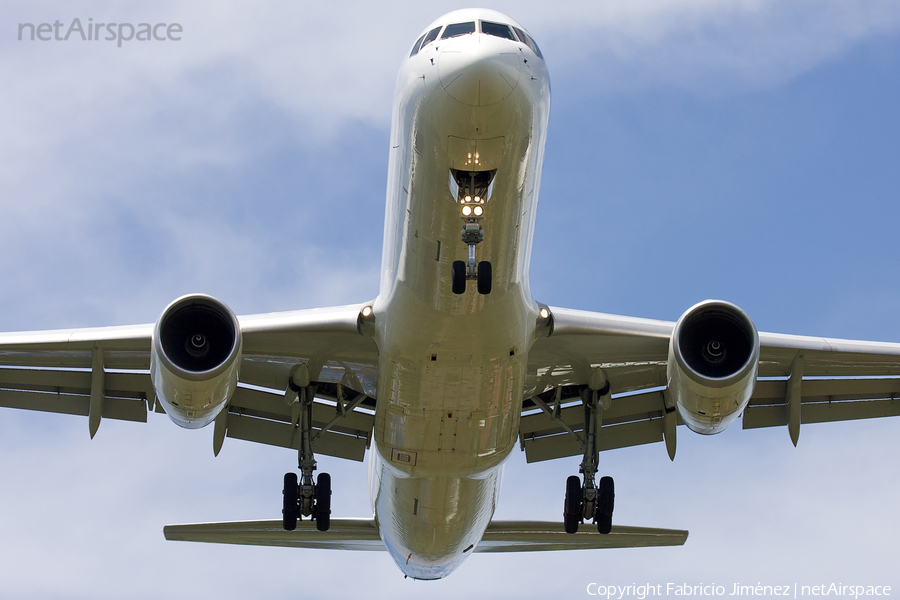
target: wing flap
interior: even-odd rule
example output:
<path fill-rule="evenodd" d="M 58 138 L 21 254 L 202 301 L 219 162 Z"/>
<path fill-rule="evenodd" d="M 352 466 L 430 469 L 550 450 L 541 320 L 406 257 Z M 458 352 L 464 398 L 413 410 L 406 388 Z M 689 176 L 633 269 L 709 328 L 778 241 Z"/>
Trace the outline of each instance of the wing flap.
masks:
<path fill-rule="evenodd" d="M 82 416 L 89 416 L 90 396 L 64 393 L 37 392 L 33 391 L 0 389 L 0 407 Z M 111 397 L 107 396 L 104 400 L 101 413 L 102 418 L 139 422 L 147 422 L 147 403 L 142 400 Z"/>
<path fill-rule="evenodd" d="M 896 416 L 900 416 L 900 379 L 894 378 L 843 378 L 839 379 L 803 379 L 801 385 L 801 399 L 800 424 Z M 787 425 L 789 421 L 789 407 L 786 401 L 787 393 L 787 380 L 782 380 L 758 381 L 751 403 L 744 412 L 742 427 L 748 429 Z"/>
<path fill-rule="evenodd" d="M 643 393 L 613 396 L 611 406 L 603 411 L 603 422 L 597 441 L 598 450 L 603 451 L 663 441 L 663 416 L 665 412 L 665 404 L 662 391 L 655 390 Z M 561 394 L 560 401 L 562 406 L 555 417 L 543 410 L 523 415 L 520 421 L 520 443 L 526 454 L 526 462 L 530 463 L 583 454 L 583 448 L 580 441 L 562 426 L 561 421 L 584 440 L 584 409 L 578 394 Z M 550 404 L 550 393 L 545 404 Z"/>
<path fill-rule="evenodd" d="M 373 519 L 331 519 L 330 529 L 324 533 L 316 530 L 315 521 L 299 521 L 295 531 L 285 531 L 282 526 L 282 521 L 254 521 L 173 525 L 168 525 L 163 529 L 166 540 L 246 545 L 365 551 L 386 550 Z"/>
<path fill-rule="evenodd" d="M 344 390 L 335 384 L 317 384 L 312 414 L 312 449 L 316 453 L 357 461 L 363 461 L 374 424 L 374 400 L 362 394 L 351 393 L 349 397 L 345 397 Z M 241 386 L 237 390 L 228 407 L 226 436 L 230 438 L 299 450 L 301 441 L 295 424 L 291 406 L 285 403 L 284 394 Z"/>
<path fill-rule="evenodd" d="M 573 535 L 564 532 L 561 523 L 554 522 L 504 521 L 492 521 L 481 541 L 475 548 L 474 552 L 521 552 L 590 549 L 667 546 L 679 546 L 684 544 L 688 536 L 688 531 L 665 529 L 622 526 L 614 526 L 609 534 L 604 535 L 597 532 L 595 528 L 586 525 Z"/>
<path fill-rule="evenodd" d="M 44 369 L 0 368 L 0 407 L 85 416 L 90 414 L 91 373 L 87 371 Z M 114 372 L 105 374 L 105 392 L 101 415 L 105 418 L 138 422 L 147 422 L 148 402 L 154 398 L 149 376 L 143 373 L 128 373 Z"/>
<path fill-rule="evenodd" d="M 299 450 L 300 446 L 300 436 L 296 434 L 297 429 L 292 424 L 229 413 L 226 436 L 230 438 Z M 363 461 L 368 443 L 368 438 L 327 431 L 311 442 L 313 452 L 350 460 Z"/>
<path fill-rule="evenodd" d="M 598 451 L 603 451 L 663 441 L 663 419 L 655 419 L 617 425 L 603 426 L 597 440 Z M 526 454 L 526 462 L 531 463 L 578 455 L 582 455 L 584 451 L 582 446 L 571 434 L 561 433 L 532 439 L 525 439 L 522 444 Z"/>

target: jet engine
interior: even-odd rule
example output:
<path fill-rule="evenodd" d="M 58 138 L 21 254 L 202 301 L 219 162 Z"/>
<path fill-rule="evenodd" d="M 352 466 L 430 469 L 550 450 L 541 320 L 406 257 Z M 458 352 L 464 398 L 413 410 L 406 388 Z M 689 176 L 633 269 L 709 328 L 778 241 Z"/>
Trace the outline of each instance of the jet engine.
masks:
<path fill-rule="evenodd" d="M 676 405 L 685 424 L 693 431 L 704 434 L 719 433 L 738 417 L 748 403 L 753 392 L 757 376 L 759 357 L 759 336 L 754 324 L 742 310 L 733 304 L 721 301 L 707 300 L 692 307 L 683 314 L 676 324 L 670 340 L 667 369 L 668 387 L 667 392 Z"/>
<path fill-rule="evenodd" d="M 164 310 L 155 325 L 152 339 L 150 369 L 153 386 L 169 417 L 179 426 L 190 429 L 200 428 L 212 422 L 229 401 L 237 386 L 242 344 L 240 325 L 232 311 L 223 303 L 207 295 L 194 294 L 176 299 Z"/>

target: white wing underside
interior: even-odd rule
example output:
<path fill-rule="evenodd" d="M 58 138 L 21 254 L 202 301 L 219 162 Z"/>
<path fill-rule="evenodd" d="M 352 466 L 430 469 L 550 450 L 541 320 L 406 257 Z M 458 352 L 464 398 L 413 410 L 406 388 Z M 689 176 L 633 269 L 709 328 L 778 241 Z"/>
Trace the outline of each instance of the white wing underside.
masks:
<path fill-rule="evenodd" d="M 560 421 L 577 434 L 584 430 L 584 413 L 576 387 L 588 384 L 592 370 L 599 366 L 606 371 L 611 386 L 612 406 L 603 410 L 603 425 L 597 440 L 600 451 L 663 441 L 664 397 L 669 340 L 676 323 L 550 307 L 553 318 L 552 334 L 536 341 L 529 355 L 530 379 L 527 384 L 519 435 L 528 463 L 582 454 L 580 442 L 560 425 Z M 743 429 L 788 425 L 787 382 L 796 356 L 803 355 L 800 420 L 802 424 L 900 415 L 900 344 L 846 340 L 767 333 L 760 333 L 759 377 L 749 405 L 743 413 Z M 528 397 L 543 395 L 547 405 L 559 388 L 563 405 L 556 420 Z"/>
<path fill-rule="evenodd" d="M 550 336 L 538 339 L 531 348 L 520 430 L 521 442 L 529 462 L 582 454 L 581 445 L 561 424 L 578 433 L 583 427 L 583 412 L 576 389 L 588 383 L 592 370 L 599 365 L 607 372 L 614 402 L 605 411 L 598 446 L 604 450 L 662 441 L 667 354 L 674 323 L 551 307 L 554 322 Z M 239 387 L 228 407 L 227 437 L 297 449 L 290 409 L 282 400 L 292 366 L 307 362 L 318 389 L 312 424 L 322 433 L 316 438 L 314 452 L 361 461 L 370 440 L 374 419 L 377 349 L 371 337 L 359 333 L 359 305 L 246 316 L 240 318 L 244 342 Z M 146 422 L 148 411 L 162 412 L 148 377 L 152 324 L 133 326 L 0 334 L 0 406 L 87 416 L 90 411 L 92 352 L 102 350 L 105 382 L 101 417 Z M 795 357 L 804 354 L 801 424 L 900 415 L 900 344 L 761 333 L 759 378 L 751 402 L 743 416 L 743 428 L 787 425 L 786 385 Z M 533 397 L 543 395 L 549 402 L 559 389 L 561 406 L 555 418 L 539 408 Z"/>
<path fill-rule="evenodd" d="M 292 367 L 301 362 L 308 364 L 312 380 L 316 382 L 316 401 L 313 408 L 313 426 L 321 432 L 312 445 L 315 452 L 355 460 L 363 460 L 374 420 L 375 375 L 377 351 L 371 338 L 360 334 L 358 327 L 359 305 L 246 316 L 239 318 L 243 339 L 239 387 L 228 406 L 227 437 L 299 450 L 290 408 L 283 400 Z M 146 422 L 148 411 L 163 412 L 151 384 L 149 371 L 152 324 L 131 326 L 0 334 L 0 406 L 86 416 L 91 411 L 92 354 L 98 347 L 103 354 L 103 385 L 102 418 Z M 354 409 L 340 410 L 338 403 Z"/>

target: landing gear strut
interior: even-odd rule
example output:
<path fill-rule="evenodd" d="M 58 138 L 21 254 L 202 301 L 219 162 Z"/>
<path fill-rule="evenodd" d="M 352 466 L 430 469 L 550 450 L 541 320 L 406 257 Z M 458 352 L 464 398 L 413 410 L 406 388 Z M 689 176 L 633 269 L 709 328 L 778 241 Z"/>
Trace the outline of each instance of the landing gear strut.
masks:
<path fill-rule="evenodd" d="M 485 232 L 481 224 L 484 217 L 486 208 L 485 204 L 490 194 L 494 171 L 452 171 L 456 187 L 456 194 L 460 205 L 461 215 L 464 225 L 461 231 L 461 241 L 468 246 L 468 261 L 454 261 L 452 268 L 452 292 L 458 295 L 465 293 L 467 280 L 477 280 L 477 289 L 480 294 L 485 295 L 490 294 L 492 287 L 492 270 L 491 263 L 487 261 L 477 262 L 475 254 L 476 246 L 484 240 Z"/>
<path fill-rule="evenodd" d="M 329 473 L 320 473 L 314 484 L 313 473 L 316 468 L 316 462 L 311 448 L 312 410 L 314 391 L 309 385 L 296 386 L 292 380 L 290 389 L 298 395 L 292 404 L 293 421 L 296 433 L 301 435 L 299 457 L 300 479 L 298 484 L 297 473 L 290 472 L 284 475 L 283 504 L 283 529 L 290 531 L 295 530 L 298 522 L 303 516 L 315 518 L 318 531 L 326 531 L 330 528 L 331 496 L 331 479 Z"/>
<path fill-rule="evenodd" d="M 613 478 L 608 476 L 602 477 L 598 485 L 594 484 L 599 462 L 599 453 L 596 442 L 601 423 L 598 422 L 602 415 L 601 397 L 609 395 L 609 382 L 605 382 L 601 389 L 585 389 L 582 395 L 585 413 L 585 425 L 584 456 L 579 469 L 583 476 L 583 484 L 577 476 L 570 476 L 567 480 L 564 510 L 564 526 L 566 533 L 575 534 L 578 530 L 579 523 L 585 520 L 593 520 L 600 534 L 609 534 L 611 530 L 615 496 Z"/>

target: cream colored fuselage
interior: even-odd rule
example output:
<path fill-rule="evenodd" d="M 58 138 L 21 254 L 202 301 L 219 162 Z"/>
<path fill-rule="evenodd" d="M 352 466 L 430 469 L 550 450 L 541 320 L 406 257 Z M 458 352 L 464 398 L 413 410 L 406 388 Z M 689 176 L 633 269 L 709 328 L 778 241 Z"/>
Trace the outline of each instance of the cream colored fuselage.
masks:
<path fill-rule="evenodd" d="M 483 535 L 496 505 L 503 463 L 516 445 L 528 354 L 539 312 L 528 285 L 528 269 L 549 105 L 549 80 L 544 63 L 520 43 L 478 33 L 435 42 L 401 64 L 394 102 L 381 289 L 373 308 L 379 353 L 376 420 L 369 475 L 375 513 L 384 542 L 403 572 L 413 577 L 428 579 L 444 577 L 463 561 Z M 492 193 L 485 206 L 484 241 L 476 246 L 476 259 L 493 264 L 492 293 L 479 295 L 473 280 L 464 294 L 454 295 L 451 289 L 451 262 L 468 258 L 468 246 L 460 240 L 463 223 L 458 202 L 451 192 L 451 170 L 480 171 L 496 170 Z"/>

